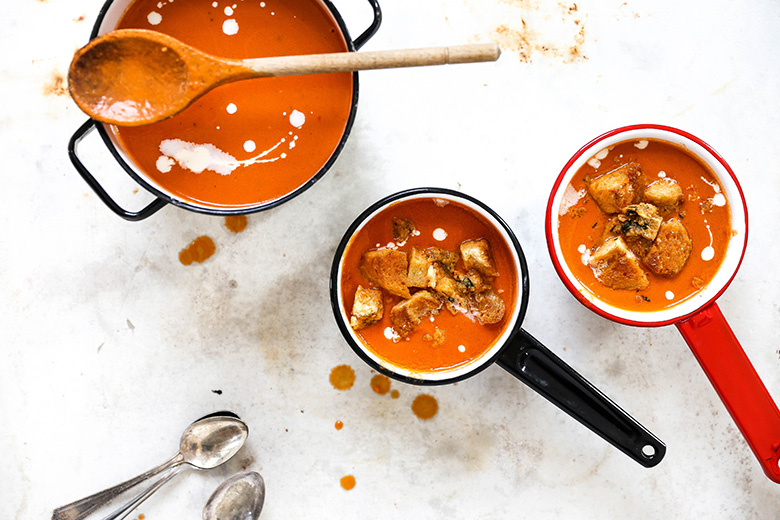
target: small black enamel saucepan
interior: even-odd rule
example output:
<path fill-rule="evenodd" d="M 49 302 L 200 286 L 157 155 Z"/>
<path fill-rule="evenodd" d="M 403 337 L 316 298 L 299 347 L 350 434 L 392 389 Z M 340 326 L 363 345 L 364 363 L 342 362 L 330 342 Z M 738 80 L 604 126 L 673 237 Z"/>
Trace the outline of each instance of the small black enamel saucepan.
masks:
<path fill-rule="evenodd" d="M 330 274 L 330 292 L 332 308 L 338 325 L 347 342 L 358 356 L 374 369 L 398 381 L 418 385 L 438 385 L 456 382 L 475 375 L 495 362 L 500 366 L 618 449 L 645 467 L 653 467 L 663 459 L 666 449 L 665 444 L 628 414 L 603 393 L 527 332 L 521 326 L 529 302 L 529 279 L 527 265 L 519 242 L 509 227 L 493 210 L 474 198 L 451 190 L 435 188 L 418 188 L 404 191 L 388 196 L 369 207 L 349 226 L 337 249 Z M 515 292 L 516 300 L 511 307 L 512 315 L 503 317 L 508 321 L 503 333 L 484 355 L 465 364 L 448 369 L 424 372 L 415 372 L 392 364 L 373 353 L 349 324 L 352 302 L 341 293 L 344 258 L 354 236 L 377 214 L 391 205 L 399 204 L 413 199 L 428 199 L 439 201 L 451 201 L 466 207 L 488 221 L 501 235 L 512 254 L 519 286 Z M 431 211 L 435 211 L 436 205 L 431 203 Z"/>

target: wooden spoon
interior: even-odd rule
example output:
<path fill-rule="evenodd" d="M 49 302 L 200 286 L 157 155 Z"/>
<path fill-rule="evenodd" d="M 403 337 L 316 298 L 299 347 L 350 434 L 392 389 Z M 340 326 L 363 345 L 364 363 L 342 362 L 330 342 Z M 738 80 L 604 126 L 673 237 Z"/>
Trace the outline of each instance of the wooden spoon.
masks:
<path fill-rule="evenodd" d="M 195 100 L 217 86 L 234 81 L 253 78 L 446 64 L 494 61 L 500 56 L 500 48 L 494 43 L 388 51 L 350 52 L 237 60 L 218 57 L 204 53 L 166 34 L 142 29 L 124 29 L 113 31 L 94 39 L 77 51 L 69 68 L 69 90 L 76 103 L 91 118 L 107 123 L 124 126 L 137 126 L 156 122 L 179 113 Z"/>

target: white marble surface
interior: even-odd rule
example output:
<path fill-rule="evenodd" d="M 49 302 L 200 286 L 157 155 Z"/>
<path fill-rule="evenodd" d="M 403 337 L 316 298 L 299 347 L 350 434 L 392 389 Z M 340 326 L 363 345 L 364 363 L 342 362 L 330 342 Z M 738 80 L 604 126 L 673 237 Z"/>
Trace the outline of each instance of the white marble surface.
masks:
<path fill-rule="evenodd" d="M 0 140 L 3 152 L 1 291 L 0 438 L 5 454 L 0 471 L 0 518 L 48 518 L 53 508 L 138 474 L 174 454 L 184 425 L 213 409 L 233 409 L 251 425 L 249 441 L 235 462 L 210 473 L 187 473 L 144 504 L 130 519 L 197 518 L 208 495 L 225 478 L 244 467 L 262 472 L 268 488 L 263 518 L 478 518 L 773 519 L 780 509 L 780 488 L 766 478 L 676 329 L 629 328 L 602 319 L 578 304 L 555 276 L 543 235 L 544 208 L 553 180 L 570 155 L 590 138 L 619 125 L 641 122 L 669 124 L 694 133 L 715 147 L 730 163 L 742 183 L 750 211 L 750 240 L 742 268 L 719 304 L 771 394 L 780 400 L 780 280 L 777 276 L 780 176 L 778 172 L 780 6 L 775 0 L 698 2 L 585 0 L 569 3 L 516 0 L 384 1 L 384 24 L 365 49 L 412 47 L 498 39 L 505 51 L 497 64 L 361 73 L 360 105 L 352 135 L 333 169 L 309 191 L 279 208 L 251 216 L 245 233 L 230 234 L 219 219 L 168 207 L 142 223 L 128 223 L 114 216 L 79 178 L 66 156 L 66 141 L 84 118 L 65 93 L 63 79 L 73 51 L 86 42 L 102 0 L 10 0 L 0 21 Z M 423 423 L 412 414 L 409 403 L 423 390 L 395 383 L 399 399 L 376 395 L 368 386 L 372 372 L 347 348 L 331 316 L 327 276 L 335 246 L 354 216 L 386 194 L 423 184 L 459 189 L 488 203 L 508 221 L 524 247 L 531 274 L 531 299 L 524 326 L 666 442 L 667 458 L 655 469 L 641 468 L 496 366 L 461 384 L 431 389 L 441 408 L 434 419 Z M 218 252 L 204 264 L 185 267 L 178 262 L 178 251 L 201 233 L 213 237 Z M 96 143 L 94 159 L 132 203 L 144 200 Z M 364 0 L 336 1 L 354 35 L 364 28 L 370 13 Z M 327 381 L 331 367 L 349 363 L 358 375 L 353 389 L 339 393 Z M 357 487 L 345 492 L 338 480 L 349 473 L 356 477 Z"/>

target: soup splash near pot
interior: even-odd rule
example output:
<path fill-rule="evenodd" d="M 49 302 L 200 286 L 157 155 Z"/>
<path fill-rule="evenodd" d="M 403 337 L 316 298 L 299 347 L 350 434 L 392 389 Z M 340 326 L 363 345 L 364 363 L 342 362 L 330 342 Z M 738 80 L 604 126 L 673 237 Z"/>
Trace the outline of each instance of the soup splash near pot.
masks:
<path fill-rule="evenodd" d="M 69 155 L 78 172 L 111 210 L 127 220 L 143 220 L 168 204 L 198 212 L 218 215 L 245 214 L 274 207 L 305 191 L 328 171 L 344 146 L 354 121 L 358 97 L 358 73 L 335 73 L 255 79 L 224 85 L 204 95 L 175 117 L 141 127 L 120 127 L 89 120 L 76 131 L 69 142 Z M 293 0 L 271 6 L 263 2 L 242 3 L 231 6 L 218 6 L 211 0 L 159 3 L 155 0 L 107 0 L 92 31 L 91 39 L 117 29 L 149 29 L 169 35 L 211 54 L 238 59 L 254 57 L 353 52 L 362 46 L 378 30 L 382 13 L 376 0 L 368 0 L 373 12 L 373 23 L 353 42 L 337 9 L 327 0 Z M 79 141 L 96 128 L 109 151 L 131 178 L 157 198 L 139 211 L 127 210 L 116 203 L 78 156 Z"/>
<path fill-rule="evenodd" d="M 470 196 L 442 188 L 419 188 L 392 194 L 369 207 L 349 226 L 336 251 L 330 277 L 331 304 L 338 327 L 354 352 L 372 368 L 395 380 L 418 385 L 438 385 L 456 382 L 475 375 L 495 362 L 642 466 L 653 467 L 662 461 L 666 445 L 521 327 L 529 299 L 529 278 L 524 254 L 513 232 L 493 210 Z"/>
<path fill-rule="evenodd" d="M 547 207 L 545 223 L 549 253 L 559 277 L 578 301 L 601 316 L 623 324 L 638 326 L 676 326 L 693 352 L 769 479 L 780 484 L 780 412 L 715 302 L 735 276 L 745 252 L 748 231 L 747 210 L 743 194 L 731 167 L 708 145 L 693 135 L 674 128 L 658 125 L 635 125 L 610 131 L 588 143 L 569 160 L 555 182 Z"/>

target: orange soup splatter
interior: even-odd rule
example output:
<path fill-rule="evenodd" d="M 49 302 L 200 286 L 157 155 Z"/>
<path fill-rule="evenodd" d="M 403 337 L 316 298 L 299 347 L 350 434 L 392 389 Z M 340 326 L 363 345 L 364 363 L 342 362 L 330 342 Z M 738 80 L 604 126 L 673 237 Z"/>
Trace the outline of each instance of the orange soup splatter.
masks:
<path fill-rule="evenodd" d="M 558 231 L 564 259 L 576 278 L 599 299 L 620 308 L 633 311 L 656 311 L 673 306 L 697 293 L 712 279 L 723 261 L 732 233 L 729 204 L 716 177 L 702 162 L 683 149 L 669 143 L 652 140 L 622 142 L 589 160 L 574 176 L 564 195 L 560 210 Z"/>
<path fill-rule="evenodd" d="M 391 396 L 391 398 L 395 399 L 399 398 L 400 394 L 398 390 L 392 390 L 390 394 Z"/>
<path fill-rule="evenodd" d="M 376 374 L 378 375 L 373 376 L 370 384 L 373 391 L 378 394 L 383 395 L 387 394 L 390 390 L 391 382 L 389 378 L 380 374 Z"/>
<path fill-rule="evenodd" d="M 356 480 L 354 476 L 350 475 L 349 475 L 342 477 L 340 480 L 341 487 L 346 490 L 350 490 L 354 488 L 356 484 Z"/>
<path fill-rule="evenodd" d="M 337 420 L 334 425 L 334 426 L 336 430 L 340 430 L 342 429 L 344 425 L 342 421 L 338 420 Z"/>
<path fill-rule="evenodd" d="M 353 76 L 350 72 L 255 79 L 226 84 L 208 93 L 175 117 L 153 124 L 137 127 L 111 127 L 122 147 L 137 166 L 157 185 L 179 199 L 213 208 L 241 208 L 279 199 L 309 182 L 331 158 L 345 131 L 352 107 Z M 212 0 L 196 0 L 160 2 L 156 0 L 136 0 L 126 9 L 116 28 L 140 28 L 163 32 L 213 55 L 237 59 L 288 55 L 345 52 L 348 48 L 337 21 L 322 0 L 288 0 L 284 2 L 240 2 L 229 8 Z"/>
<path fill-rule="evenodd" d="M 329 379 L 332 386 L 338 390 L 346 390 L 351 388 L 355 381 L 355 372 L 349 365 L 340 365 L 333 368 L 331 371 Z"/>
<path fill-rule="evenodd" d="M 438 405 L 437 401 L 433 396 L 426 394 L 421 394 L 414 399 L 411 407 L 413 412 L 419 419 L 428 420 L 434 417 L 438 410 Z"/>
<path fill-rule="evenodd" d="M 350 324 L 367 349 L 394 366 L 421 373 L 440 371 L 461 366 L 479 358 L 492 347 L 508 326 L 518 293 L 517 272 L 510 248 L 498 230 L 482 216 L 460 203 L 434 198 L 421 198 L 402 201 L 392 204 L 378 213 L 352 238 L 345 251 L 342 270 L 341 288 L 345 314 L 350 317 Z M 467 251 L 483 247 L 492 269 L 482 271 L 467 259 Z M 414 300 L 420 300 L 431 310 L 416 319 L 412 314 Z M 471 307 L 476 300 L 487 307 Z M 377 312 L 364 312 L 374 304 Z M 390 272 L 384 280 L 376 278 Z"/>
<path fill-rule="evenodd" d="M 225 217 L 225 224 L 229 231 L 236 233 L 242 232 L 246 228 L 248 223 L 248 219 L 246 215 L 233 215 Z"/>
<path fill-rule="evenodd" d="M 216 249 L 214 241 L 206 235 L 198 237 L 179 253 L 179 259 L 182 264 L 186 265 L 190 265 L 195 262 L 202 263 L 213 255 Z"/>

